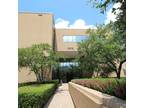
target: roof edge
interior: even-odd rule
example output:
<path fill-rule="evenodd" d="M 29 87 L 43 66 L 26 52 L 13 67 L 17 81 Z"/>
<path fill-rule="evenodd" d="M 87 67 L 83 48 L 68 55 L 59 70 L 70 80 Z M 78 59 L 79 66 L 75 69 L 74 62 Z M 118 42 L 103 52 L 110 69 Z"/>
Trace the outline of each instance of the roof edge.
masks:
<path fill-rule="evenodd" d="M 55 15 L 53 13 L 49 12 L 31 12 L 21 11 L 23 12 L 19 12 L 17 13 L 28 14 L 48 14 Z"/>

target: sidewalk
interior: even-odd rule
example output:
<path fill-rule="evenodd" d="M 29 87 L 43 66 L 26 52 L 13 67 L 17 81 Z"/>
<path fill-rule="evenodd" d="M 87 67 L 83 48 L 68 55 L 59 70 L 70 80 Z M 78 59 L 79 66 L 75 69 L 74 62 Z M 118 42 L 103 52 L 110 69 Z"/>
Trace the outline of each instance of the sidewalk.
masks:
<path fill-rule="evenodd" d="M 73 103 L 70 95 L 68 89 L 68 84 L 66 83 L 64 84 L 61 85 L 63 86 L 59 86 L 51 100 L 50 100 L 44 108 L 74 108 L 74 104 Z"/>

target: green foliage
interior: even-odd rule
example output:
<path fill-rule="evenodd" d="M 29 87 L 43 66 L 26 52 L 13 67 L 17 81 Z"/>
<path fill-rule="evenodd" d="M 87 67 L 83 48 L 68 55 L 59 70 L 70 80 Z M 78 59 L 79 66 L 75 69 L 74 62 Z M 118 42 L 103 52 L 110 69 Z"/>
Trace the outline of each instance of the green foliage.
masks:
<path fill-rule="evenodd" d="M 50 97 L 51 97 L 55 90 L 57 86 L 57 83 L 51 83 L 47 84 L 34 84 L 25 86 L 19 87 L 18 92 L 18 107 L 21 108 L 42 108 L 47 102 Z"/>
<path fill-rule="evenodd" d="M 79 43 L 79 49 L 78 47 L 79 55 L 78 53 L 79 57 L 78 60 L 81 64 L 81 65 L 84 69 L 84 70 L 92 72 L 96 69 L 99 69 L 96 67 L 98 67 L 96 63 L 100 61 L 99 56 L 101 55 L 102 47 L 103 47 L 102 44 L 104 44 L 104 36 L 106 33 L 107 32 L 103 29 L 99 27 L 97 30 L 97 32 L 96 32 L 89 30 L 89 33 L 90 35 L 88 40 L 83 42 Z M 100 34 L 102 38 L 99 37 Z M 103 34 L 103 38 L 102 36 Z"/>
<path fill-rule="evenodd" d="M 86 42 L 81 43 L 80 46 L 79 51 L 80 57 L 79 55 L 78 61 L 80 62 L 81 66 L 84 71 L 92 72 L 95 71 L 97 72 L 101 71 L 101 74 L 106 75 L 104 74 L 113 71 L 115 71 L 118 77 L 120 78 L 120 73 L 122 65 L 126 60 L 126 17 L 126 0 L 88 0 L 91 5 L 92 3 L 92 7 L 96 8 L 101 10 L 101 14 L 102 13 L 106 12 L 108 6 L 109 8 L 110 4 L 111 6 L 117 3 L 121 4 L 122 5 L 118 8 L 117 9 L 113 7 L 112 11 L 115 15 L 117 10 L 118 11 L 119 11 L 116 18 L 117 19 L 116 21 L 105 26 L 99 26 L 96 32 L 94 31 L 90 31 L 90 39 Z M 117 65 L 118 62 L 118 67 Z"/>
<path fill-rule="evenodd" d="M 123 5 L 119 8 L 117 8 L 122 10 L 122 12 L 120 14 L 124 12 L 125 10 L 124 5 L 126 5 L 122 3 L 126 3 L 126 0 L 88 0 L 89 3 L 92 4 L 92 7 L 96 8 L 101 10 L 101 13 L 104 13 L 107 9 L 109 5 L 112 5 L 117 3 L 121 3 Z M 113 10 L 114 14 L 116 10 L 114 7 Z M 122 9 L 122 7 L 123 7 L 123 8 Z"/>
<path fill-rule="evenodd" d="M 115 33 L 113 29 L 113 24 L 109 24 L 107 25 L 101 25 L 97 27 L 97 30 L 89 30 L 88 32 L 90 36 L 89 36 L 88 40 L 87 40 L 83 42 L 79 43 L 78 52 L 78 59 L 77 59 L 80 65 L 81 68 L 82 66 L 83 71 L 88 71 L 92 73 L 95 71 L 95 72 L 104 73 L 116 72 L 118 78 L 120 78 L 120 73 L 122 65 L 125 61 L 126 57 L 125 58 L 126 54 L 125 47 L 126 46 L 122 45 L 116 41 L 115 40 Z"/>
<path fill-rule="evenodd" d="M 97 78 L 93 79 L 75 79 L 71 81 L 77 84 L 79 84 L 83 86 L 88 87 L 92 89 L 97 90 L 104 93 L 114 96 L 118 97 L 125 100 L 126 98 L 126 79 L 124 78 L 119 79 L 113 78 Z"/>
<path fill-rule="evenodd" d="M 93 7 L 101 10 L 101 14 L 102 13 L 106 12 L 108 6 L 109 7 L 111 5 L 113 5 L 117 3 L 121 4 L 122 5 L 118 8 L 114 8 L 113 6 L 112 11 L 115 15 L 116 14 L 116 15 L 117 16 L 116 19 L 118 19 L 114 22 L 114 26 L 113 29 L 115 32 L 115 41 L 116 41 L 122 44 L 122 45 L 124 44 L 126 48 L 126 0 L 89 0 L 90 4 L 92 4 Z M 119 13 L 115 14 L 117 13 L 115 12 L 117 11 L 119 11 Z"/>
<path fill-rule="evenodd" d="M 112 37 L 111 42 L 110 40 L 104 48 L 107 53 L 105 54 L 109 54 L 109 56 L 105 56 L 107 60 L 105 60 L 110 62 L 112 63 L 107 63 L 107 64 L 114 69 L 117 74 L 117 75 L 120 79 L 120 73 L 122 65 L 126 60 L 126 29 L 126 0 L 89 0 L 89 1 L 93 6 L 93 7 L 101 10 L 101 14 L 102 13 L 106 12 L 108 6 L 113 5 L 117 3 L 121 4 L 120 7 L 116 8 L 113 7 L 112 11 L 115 15 L 116 13 L 116 21 L 105 26 L 113 25 L 110 27 L 113 34 Z M 118 62 L 118 66 L 114 65 L 117 63 L 115 62 Z M 103 29 L 101 33 L 103 34 Z M 119 11 L 119 13 L 115 12 L 118 11 Z M 101 36 L 100 34 L 99 36 Z"/>
<path fill-rule="evenodd" d="M 19 67 L 21 68 L 22 67 L 29 67 L 35 74 L 37 78 L 37 81 L 44 81 L 48 80 L 47 77 L 50 71 L 51 71 L 51 67 L 59 62 L 56 61 L 58 61 L 58 57 L 57 55 L 48 44 L 39 44 L 37 45 L 33 45 L 32 47 L 26 48 L 20 48 L 18 51 L 19 56 L 18 54 Z"/>
<path fill-rule="evenodd" d="M 73 78 L 82 78 L 82 74 L 81 69 L 79 66 L 71 65 L 69 68 L 69 69 L 73 76 Z"/>
<path fill-rule="evenodd" d="M 31 82 L 18 83 L 18 87 L 26 86 L 36 84 L 46 84 L 53 83 L 58 84 L 59 83 L 58 80 L 50 80 L 48 81 L 36 82 L 37 81 Z"/>

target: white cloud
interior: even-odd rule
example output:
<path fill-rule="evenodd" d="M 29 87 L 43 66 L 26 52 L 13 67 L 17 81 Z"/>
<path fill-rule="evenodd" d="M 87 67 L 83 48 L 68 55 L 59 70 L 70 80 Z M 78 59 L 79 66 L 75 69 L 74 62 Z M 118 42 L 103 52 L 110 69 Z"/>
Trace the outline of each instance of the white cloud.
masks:
<path fill-rule="evenodd" d="M 120 12 L 120 10 L 116 10 L 116 14 L 112 13 L 112 8 L 118 9 L 116 8 L 118 8 L 122 5 L 119 3 L 114 4 L 113 7 L 107 12 L 106 21 L 105 19 L 105 24 L 107 24 L 111 22 L 109 21 L 115 22 L 116 20 L 117 14 L 121 13 Z"/>
<path fill-rule="evenodd" d="M 56 21 L 55 27 L 57 28 L 61 28 L 74 29 L 84 29 L 93 28 L 97 28 L 93 25 L 87 25 L 85 21 L 86 20 L 80 19 L 74 20 L 76 21 L 72 24 L 69 24 L 71 23 L 67 20 L 61 19 L 63 18 L 58 18 Z"/>
<path fill-rule="evenodd" d="M 82 19 L 78 19 L 74 22 L 75 23 L 69 26 L 70 28 L 74 28 L 81 29 L 82 27 L 82 29 L 95 28 L 95 26 L 93 25 L 87 25 L 85 21 Z"/>
<path fill-rule="evenodd" d="M 55 27 L 58 28 L 67 28 L 70 22 L 61 18 L 58 18 L 56 21 Z"/>

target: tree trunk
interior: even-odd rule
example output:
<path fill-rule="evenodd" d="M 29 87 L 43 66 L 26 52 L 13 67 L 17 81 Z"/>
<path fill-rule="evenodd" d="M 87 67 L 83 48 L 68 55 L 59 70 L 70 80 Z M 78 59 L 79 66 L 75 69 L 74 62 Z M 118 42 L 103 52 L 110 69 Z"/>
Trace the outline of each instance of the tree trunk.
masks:
<path fill-rule="evenodd" d="M 118 70 L 117 74 L 117 78 L 120 79 L 120 73 L 122 73 Z"/>
<path fill-rule="evenodd" d="M 37 81 L 40 82 L 40 74 L 38 72 L 36 76 L 37 77 Z"/>
<path fill-rule="evenodd" d="M 117 74 L 117 78 L 120 79 L 120 77 L 122 65 L 126 60 L 125 60 L 121 62 L 120 63 L 120 64 L 118 68 Z"/>
<path fill-rule="evenodd" d="M 37 80 L 38 82 L 42 82 L 42 79 L 41 72 L 38 72 L 37 75 Z"/>

